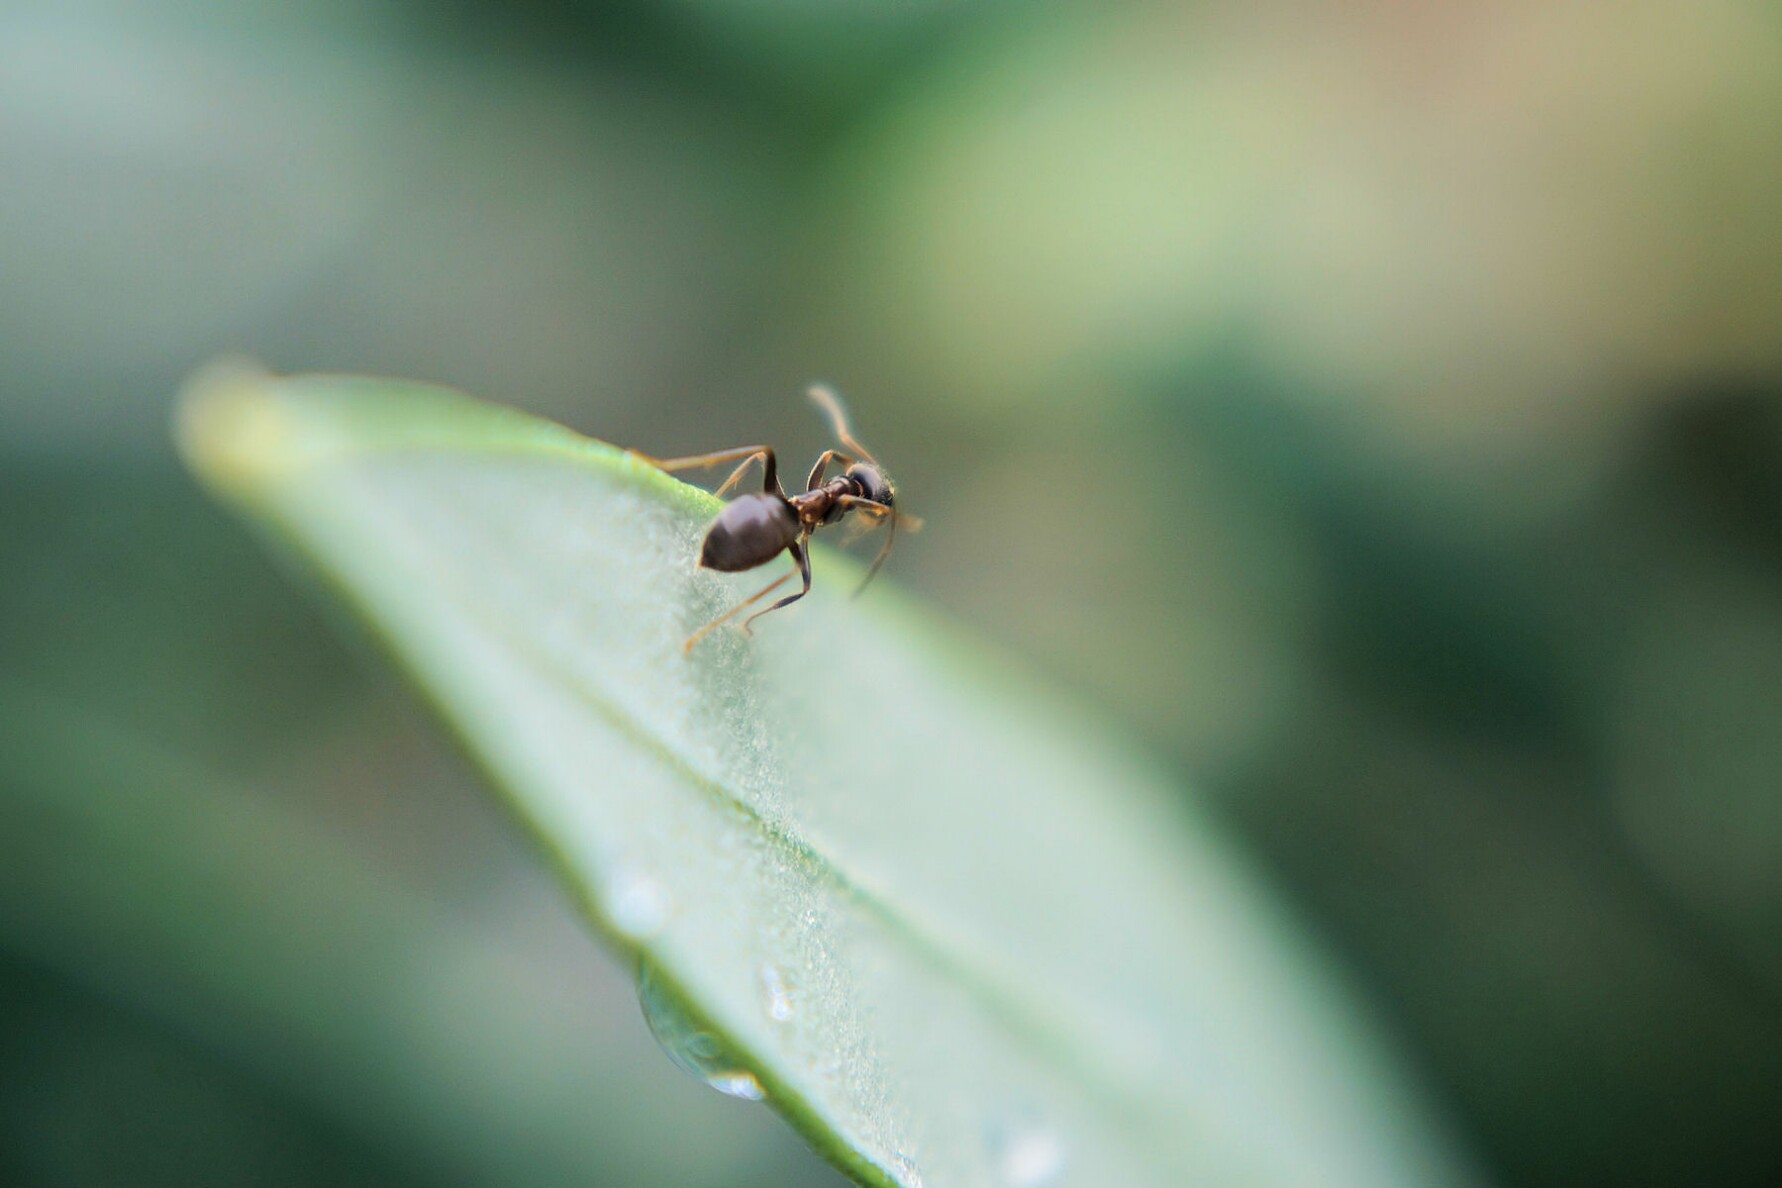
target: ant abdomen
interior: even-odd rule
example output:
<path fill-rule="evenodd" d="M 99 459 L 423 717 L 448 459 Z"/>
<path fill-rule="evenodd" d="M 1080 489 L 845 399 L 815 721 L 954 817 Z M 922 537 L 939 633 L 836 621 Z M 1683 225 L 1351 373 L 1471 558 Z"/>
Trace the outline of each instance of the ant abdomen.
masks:
<path fill-rule="evenodd" d="M 700 566 L 723 572 L 739 572 L 766 564 L 798 539 L 801 530 L 797 514 L 785 498 L 763 493 L 741 496 L 727 504 L 708 530 L 702 549 Z"/>

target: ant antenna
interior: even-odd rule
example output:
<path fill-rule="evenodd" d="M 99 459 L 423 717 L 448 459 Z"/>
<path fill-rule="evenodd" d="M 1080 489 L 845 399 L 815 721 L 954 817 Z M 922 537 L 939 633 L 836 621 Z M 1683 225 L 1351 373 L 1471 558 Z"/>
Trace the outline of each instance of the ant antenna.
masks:
<path fill-rule="evenodd" d="M 831 422 L 833 432 L 838 440 L 868 463 L 875 467 L 880 465 L 870 451 L 853 436 L 846 411 L 837 392 L 825 385 L 813 385 L 808 392 L 809 396 L 825 413 Z M 856 597 L 868 587 L 890 554 L 895 539 L 898 517 L 897 508 L 893 505 L 887 509 L 889 523 L 885 543 L 854 593 Z"/>
<path fill-rule="evenodd" d="M 898 516 L 894 505 L 890 510 L 887 536 L 884 544 L 852 596 L 859 597 L 873 580 L 890 554 L 894 543 Z"/>
<path fill-rule="evenodd" d="M 830 388 L 824 385 L 814 385 L 808 391 L 809 398 L 822 409 L 831 422 L 833 431 L 837 439 L 862 459 L 875 467 L 880 466 L 875 457 L 852 435 L 848 416 L 839 396 Z"/>

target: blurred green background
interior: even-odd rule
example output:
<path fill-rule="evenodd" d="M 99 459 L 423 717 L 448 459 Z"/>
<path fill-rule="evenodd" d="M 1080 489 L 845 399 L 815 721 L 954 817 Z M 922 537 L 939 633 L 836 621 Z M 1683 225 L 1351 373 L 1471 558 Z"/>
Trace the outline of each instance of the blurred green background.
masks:
<path fill-rule="evenodd" d="M 1782 1179 L 1782 14 L 1761 0 L 1413 4 L 731 0 L 303 2 L 0 0 L 0 1181 L 11 1184 L 838 1184 L 764 1109 L 717 1098 L 660 1058 L 638 1017 L 627 975 L 598 953 L 537 861 L 393 676 L 178 470 L 165 429 L 181 378 L 218 352 L 249 352 L 280 370 L 361 370 L 443 381 L 660 455 L 768 440 L 797 460 L 829 444 L 799 393 L 815 378 L 836 383 L 928 530 L 900 547 L 891 575 L 1038 664 L 1173 762 L 1253 847 L 1492 1177 L 1504 1184 L 1768 1185 Z"/>

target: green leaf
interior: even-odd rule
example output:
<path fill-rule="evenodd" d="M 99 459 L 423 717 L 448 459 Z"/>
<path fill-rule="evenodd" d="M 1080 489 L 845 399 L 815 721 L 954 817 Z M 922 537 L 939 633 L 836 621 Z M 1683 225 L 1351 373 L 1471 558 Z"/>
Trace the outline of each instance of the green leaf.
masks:
<path fill-rule="evenodd" d="M 696 568 L 699 539 L 718 502 L 620 450 L 511 410 L 409 382 L 214 372 L 193 382 L 180 422 L 187 459 L 217 493 L 281 536 L 342 594 L 426 695 L 556 861 L 570 888 L 613 944 L 641 961 L 654 1029 L 680 1061 L 745 1094 L 754 1087 L 836 1164 L 864 1183 L 914 1185 L 1437 1184 L 1459 1175 L 1354 1015 L 1251 874 L 1160 772 L 1004 660 L 943 628 L 887 587 L 849 602 L 856 565 L 819 551 L 814 595 L 744 635 L 723 629 L 686 655 L 682 640 L 778 570 L 726 577 Z"/>

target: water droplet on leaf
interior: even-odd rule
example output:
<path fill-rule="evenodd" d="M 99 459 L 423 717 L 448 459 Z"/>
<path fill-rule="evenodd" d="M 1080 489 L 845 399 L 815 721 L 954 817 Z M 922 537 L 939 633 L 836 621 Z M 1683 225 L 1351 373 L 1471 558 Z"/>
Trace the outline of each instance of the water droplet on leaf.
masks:
<path fill-rule="evenodd" d="M 665 888 L 652 878 L 634 869 L 621 867 L 610 881 L 608 899 L 609 911 L 615 927 L 626 935 L 639 940 L 647 939 L 659 932 L 666 923 L 672 910 L 672 903 Z"/>
<path fill-rule="evenodd" d="M 676 1065 L 726 1095 L 753 1101 L 763 1100 L 765 1093 L 758 1079 L 731 1053 L 718 1033 L 693 1018 L 682 1006 L 677 996 L 666 987 L 650 962 L 646 959 L 640 961 L 638 976 L 639 1001 L 652 1034 L 664 1051 Z"/>
<path fill-rule="evenodd" d="M 762 986 L 764 1008 L 769 1018 L 777 1022 L 785 1022 L 791 1019 L 795 1012 L 795 1000 L 793 988 L 773 963 L 764 962 L 760 968 L 760 978 Z"/>

